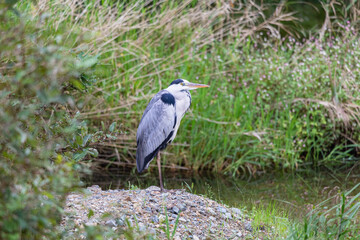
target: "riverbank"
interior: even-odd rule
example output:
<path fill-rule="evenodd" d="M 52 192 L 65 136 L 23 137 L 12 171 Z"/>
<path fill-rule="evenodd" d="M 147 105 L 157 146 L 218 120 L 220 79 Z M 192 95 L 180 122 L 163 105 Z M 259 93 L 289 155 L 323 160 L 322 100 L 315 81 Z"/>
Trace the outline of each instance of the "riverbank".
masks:
<path fill-rule="evenodd" d="M 121 233 L 131 232 L 135 239 L 152 236 L 156 239 L 165 239 L 169 238 L 178 239 L 252 239 L 256 237 L 273 239 L 277 236 L 271 236 L 271 230 L 269 233 L 265 226 L 253 226 L 252 220 L 241 210 L 237 208 L 232 208 L 205 197 L 196 195 L 189 193 L 182 189 L 172 189 L 162 193 L 158 187 L 152 186 L 146 189 L 140 190 L 108 190 L 104 191 L 97 185 L 88 188 L 82 193 L 74 193 L 69 195 L 66 200 L 65 215 L 62 222 L 62 226 L 67 226 L 70 222 L 74 224 L 74 228 L 69 230 L 69 236 L 76 233 L 78 228 L 90 226 L 99 226 L 110 227 L 113 231 Z"/>

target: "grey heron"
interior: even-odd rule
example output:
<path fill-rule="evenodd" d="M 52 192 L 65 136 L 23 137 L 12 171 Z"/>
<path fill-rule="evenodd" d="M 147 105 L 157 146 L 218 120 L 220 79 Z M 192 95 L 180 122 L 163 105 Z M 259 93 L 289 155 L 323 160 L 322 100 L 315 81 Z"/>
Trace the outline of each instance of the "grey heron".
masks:
<path fill-rule="evenodd" d="M 137 130 L 137 148 L 136 155 L 137 169 L 139 173 L 148 168 L 150 163 L 157 154 L 157 162 L 159 173 L 159 178 L 161 191 L 164 191 L 162 180 L 161 172 L 160 151 L 166 148 L 174 139 L 178 130 L 181 120 L 190 107 L 191 103 L 191 95 L 189 91 L 194 89 L 208 87 L 208 85 L 202 84 L 192 83 L 184 79 L 177 79 L 172 81 L 168 88 L 160 91 L 151 99 L 144 112 Z"/>

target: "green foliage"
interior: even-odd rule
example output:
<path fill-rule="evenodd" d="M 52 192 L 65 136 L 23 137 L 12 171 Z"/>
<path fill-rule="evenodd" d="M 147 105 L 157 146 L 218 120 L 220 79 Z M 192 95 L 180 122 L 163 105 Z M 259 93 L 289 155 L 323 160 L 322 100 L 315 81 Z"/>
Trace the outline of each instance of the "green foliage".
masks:
<path fill-rule="evenodd" d="M 165 227 L 161 227 L 165 234 L 167 239 L 169 240 L 173 239 L 176 233 L 176 232 L 178 225 L 180 214 L 178 214 L 176 220 L 175 219 L 175 223 L 172 233 L 170 229 L 170 224 L 168 216 L 167 209 L 168 208 L 164 207 L 165 217 Z"/>
<path fill-rule="evenodd" d="M 245 22 L 243 16 L 258 15 L 259 9 L 266 10 L 266 16 L 271 15 L 264 6 L 258 7 L 244 4 L 237 9 L 228 9 L 228 5 L 221 1 L 215 6 L 196 1 L 188 3 L 165 1 L 155 6 L 129 1 L 123 4 L 104 1 L 100 4 L 91 1 L 81 6 L 77 5 L 65 7 L 48 3 L 49 11 L 54 15 L 61 13 L 70 16 L 60 23 L 54 18 L 47 23 L 54 28 L 58 26 L 69 27 L 90 37 L 84 42 L 70 32 L 64 44 L 71 47 L 81 60 L 84 48 L 90 57 L 82 64 L 92 69 L 94 75 L 101 80 L 87 90 L 96 98 L 86 100 L 81 116 L 89 121 L 91 127 L 102 127 L 116 121 L 121 125 L 122 134 L 113 139 L 105 139 L 118 149 L 120 157 L 134 163 L 135 137 L 136 129 L 148 101 L 156 92 L 165 87 L 174 79 L 181 77 L 192 81 L 210 84 L 210 88 L 193 92 L 192 110 L 183 120 L 175 141 L 167 150 L 175 154 L 164 155 L 166 163 L 188 166 L 194 169 L 208 169 L 237 176 L 245 172 L 252 174 L 265 170 L 292 170 L 308 167 L 317 168 L 322 166 L 333 167 L 354 163 L 358 156 L 359 130 L 359 87 L 355 80 L 359 78 L 358 64 L 360 56 L 357 50 L 359 46 L 355 23 L 349 22 L 343 16 L 329 20 L 333 27 L 327 30 L 322 30 L 312 38 L 307 39 L 283 38 L 277 27 L 283 27 L 284 22 L 295 20 L 284 12 L 280 4 L 276 12 L 276 18 L 266 19 L 255 18 Z M 342 4 L 336 11 L 345 10 L 344 14 L 359 8 L 358 4 L 351 9 Z M 323 11 L 329 11 L 333 8 L 325 3 Z M 80 160 L 90 151 L 86 150 L 78 156 Z M 110 125 L 110 133 L 116 126 Z M 294 29 L 294 35 L 301 34 Z"/>
<path fill-rule="evenodd" d="M 272 239 L 281 239 L 288 234 L 290 224 L 293 223 L 289 219 L 289 215 L 282 209 L 278 207 L 275 203 L 271 203 L 267 205 L 261 205 L 252 208 L 249 215 L 252 220 L 252 225 L 254 231 L 253 235 L 260 237 L 264 234 L 264 230 L 269 233 Z"/>
<path fill-rule="evenodd" d="M 360 184 L 358 184 L 345 193 L 340 193 L 317 205 L 308 215 L 304 220 L 304 224 L 297 226 L 293 226 L 287 239 L 354 239 L 358 237 L 360 233 L 359 221 L 360 197 L 360 193 L 350 196 L 359 188 Z"/>
<path fill-rule="evenodd" d="M 47 25 L 45 14 L 33 18 L 12 8 L 0 10 L 0 125 L 2 132 L 0 143 L 0 239 L 24 239 L 57 238 L 58 231 L 54 229 L 60 222 L 63 210 L 63 205 L 66 195 L 81 184 L 74 169 L 81 169 L 75 160 L 89 153 L 96 156 L 96 150 L 87 147 L 87 143 L 91 141 L 91 136 L 84 134 L 84 124 L 79 125 L 76 119 L 71 113 L 76 106 L 68 88 L 71 83 L 78 81 L 92 65 L 88 64 L 78 64 L 79 60 L 66 52 L 61 43 L 61 34 L 54 38 L 50 38 L 39 33 L 45 29 Z M 77 147 L 72 146 L 76 143 Z"/>

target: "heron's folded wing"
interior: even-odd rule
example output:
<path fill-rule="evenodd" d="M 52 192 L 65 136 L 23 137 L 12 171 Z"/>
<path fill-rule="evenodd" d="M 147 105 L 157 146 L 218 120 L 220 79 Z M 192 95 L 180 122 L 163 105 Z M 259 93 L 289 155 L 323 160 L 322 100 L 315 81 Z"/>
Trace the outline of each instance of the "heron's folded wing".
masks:
<path fill-rule="evenodd" d="M 139 125 L 137 132 L 137 151 L 136 155 L 138 172 L 140 172 L 147 168 L 148 164 L 162 147 L 167 144 L 173 133 L 173 130 L 175 126 L 176 117 L 175 106 L 171 104 L 164 103 L 161 99 L 161 97 L 155 96 L 146 109 Z M 153 101 L 153 100 L 157 97 L 157 101 Z"/>

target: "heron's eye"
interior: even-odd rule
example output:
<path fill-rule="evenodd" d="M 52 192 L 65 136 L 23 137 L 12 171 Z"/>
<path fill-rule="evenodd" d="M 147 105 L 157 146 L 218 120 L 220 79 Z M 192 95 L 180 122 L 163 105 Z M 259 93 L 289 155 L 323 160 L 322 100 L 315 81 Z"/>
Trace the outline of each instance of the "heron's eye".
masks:
<path fill-rule="evenodd" d="M 185 86 L 185 83 L 183 82 L 179 83 L 183 86 Z"/>

